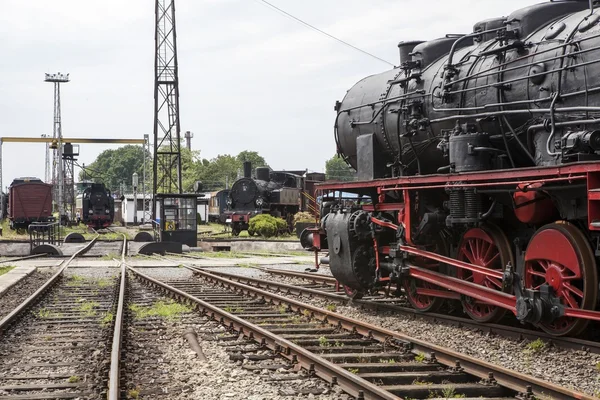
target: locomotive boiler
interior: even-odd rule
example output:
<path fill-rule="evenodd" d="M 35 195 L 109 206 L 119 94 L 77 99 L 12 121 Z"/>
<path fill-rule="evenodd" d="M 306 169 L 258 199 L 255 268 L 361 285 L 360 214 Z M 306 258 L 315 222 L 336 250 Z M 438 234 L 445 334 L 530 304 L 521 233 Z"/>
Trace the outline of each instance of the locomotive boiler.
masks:
<path fill-rule="evenodd" d="M 549 1 L 521 9 L 504 17 L 492 18 L 476 23 L 472 34 L 452 35 L 429 41 L 408 41 L 399 43 L 400 67 L 360 80 L 336 106 L 335 135 L 338 153 L 358 172 L 359 182 L 319 184 L 323 203 L 319 242 L 327 241 L 331 272 L 353 297 L 387 288 L 404 297 L 419 311 L 433 311 L 449 302 L 460 302 L 465 313 L 482 323 L 498 321 L 510 311 L 522 322 L 533 324 L 554 335 L 577 335 L 593 320 L 600 320 L 598 309 L 598 260 L 600 241 L 600 13 L 590 1 Z M 368 201 L 344 202 L 332 193 L 355 193 Z"/>

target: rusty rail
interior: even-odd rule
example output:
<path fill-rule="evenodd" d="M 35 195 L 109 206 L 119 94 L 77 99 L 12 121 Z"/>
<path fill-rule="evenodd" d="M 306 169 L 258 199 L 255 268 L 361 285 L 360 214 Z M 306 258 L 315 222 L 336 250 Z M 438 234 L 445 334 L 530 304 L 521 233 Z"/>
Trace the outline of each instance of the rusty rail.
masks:
<path fill-rule="evenodd" d="M 119 400 L 120 396 L 120 376 L 120 367 L 122 336 L 126 281 L 125 257 L 127 245 L 127 239 L 125 234 L 123 234 L 123 244 L 120 264 L 121 272 L 118 301 L 114 329 L 111 354 L 109 378 L 108 400 Z"/>
<path fill-rule="evenodd" d="M 335 381 L 343 390 L 357 397 L 361 392 L 367 399 L 390 400 L 398 400 L 398 397 L 369 382 L 365 381 L 354 374 L 326 360 L 294 343 L 283 338 L 245 320 L 208 303 L 200 299 L 157 280 L 127 265 L 129 271 L 153 285 L 171 292 L 181 299 L 186 299 L 196 304 L 203 313 L 208 314 L 215 319 L 219 319 L 222 323 L 254 340 L 263 343 L 272 350 L 280 351 L 282 356 L 289 360 L 297 362 L 304 368 L 315 372 L 317 376 L 330 382 Z"/>
<path fill-rule="evenodd" d="M 226 286 L 239 292 L 253 296 L 258 296 L 276 304 L 285 305 L 298 312 L 308 311 L 318 319 L 323 321 L 377 340 L 381 342 L 392 340 L 409 343 L 418 352 L 435 354 L 437 361 L 452 368 L 458 360 L 466 372 L 482 379 L 489 379 L 491 373 L 496 381 L 501 385 L 518 392 L 533 393 L 537 398 L 568 399 L 594 399 L 594 397 L 559 386 L 528 375 L 523 374 L 459 353 L 455 351 L 376 326 L 309 305 L 293 299 L 288 298 L 250 286 L 242 284 L 206 271 L 191 267 L 186 267 L 213 283 Z M 320 376 L 330 381 L 335 375 L 339 384 L 342 375 L 328 371 L 326 367 Z M 231 319 L 231 323 L 233 328 L 244 330 L 244 323 Z M 223 316 L 223 311 L 211 306 L 206 308 L 215 315 Z M 283 347 L 295 352 L 298 346 L 291 347 L 288 343 L 278 343 Z M 343 389 L 351 389 L 350 393 L 357 394 L 355 385 L 350 384 Z M 179 291 L 180 295 L 187 298 L 192 297 Z M 237 317 L 229 314 L 226 320 Z M 165 285 L 156 281 L 159 286 Z"/>

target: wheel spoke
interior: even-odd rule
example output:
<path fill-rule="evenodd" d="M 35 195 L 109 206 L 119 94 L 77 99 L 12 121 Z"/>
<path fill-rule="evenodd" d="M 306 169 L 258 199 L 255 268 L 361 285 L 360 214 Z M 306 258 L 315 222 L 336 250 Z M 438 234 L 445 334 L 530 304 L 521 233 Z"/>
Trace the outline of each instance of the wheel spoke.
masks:
<path fill-rule="evenodd" d="M 472 258 L 470 258 L 471 263 L 475 263 L 475 261 L 478 257 L 477 250 L 476 241 L 475 244 L 475 250 L 473 247 L 473 240 L 469 240 L 467 243 L 469 250 L 469 251 L 472 256 Z"/>
<path fill-rule="evenodd" d="M 503 287 L 502 283 L 497 280 L 497 279 L 486 276 L 486 281 L 490 282 L 493 285 L 499 288 L 500 289 L 504 288 Z"/>
<path fill-rule="evenodd" d="M 490 265 L 500 257 L 500 253 L 496 253 L 492 258 L 483 265 L 486 268 L 490 268 Z"/>
<path fill-rule="evenodd" d="M 541 277 L 545 279 L 546 276 L 545 273 L 541 272 L 531 269 L 530 268 L 527 272 L 528 274 Z"/>
<path fill-rule="evenodd" d="M 468 260 L 471 264 L 475 264 L 474 259 L 475 261 L 475 258 L 471 250 L 468 251 L 465 247 L 465 249 L 463 249 L 461 254 L 463 254 Z"/>
<path fill-rule="evenodd" d="M 568 291 L 564 290 L 562 290 L 561 293 L 562 296 L 561 296 L 571 308 L 579 308 L 579 304 L 577 302 L 571 295 Z"/>
<path fill-rule="evenodd" d="M 487 261 L 491 255 L 496 246 L 492 245 L 494 244 L 488 243 L 486 241 L 487 246 L 486 250 L 482 259 L 484 262 L 486 267 L 490 262 L 492 261 Z M 495 253 L 497 254 L 493 257 L 495 258 L 499 253 Z"/>
<path fill-rule="evenodd" d="M 578 296 L 578 297 L 582 299 L 584 296 L 584 295 L 583 291 L 573 286 L 569 283 L 565 283 L 567 282 L 563 283 L 563 287 L 567 290 Z"/>

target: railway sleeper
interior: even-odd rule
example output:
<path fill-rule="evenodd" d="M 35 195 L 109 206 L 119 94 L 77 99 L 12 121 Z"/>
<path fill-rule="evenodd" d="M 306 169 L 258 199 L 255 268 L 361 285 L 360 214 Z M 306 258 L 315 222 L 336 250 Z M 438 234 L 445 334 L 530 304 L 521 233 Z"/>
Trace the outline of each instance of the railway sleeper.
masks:
<path fill-rule="evenodd" d="M 512 391 L 498 385 L 486 385 L 478 383 L 422 383 L 410 385 L 387 385 L 381 386 L 381 388 L 403 398 L 427 398 L 436 397 L 445 398 L 449 397 L 444 393 L 452 393 L 452 396 L 463 395 L 466 397 L 482 397 L 487 398 L 491 396 L 499 397 L 510 396 Z"/>

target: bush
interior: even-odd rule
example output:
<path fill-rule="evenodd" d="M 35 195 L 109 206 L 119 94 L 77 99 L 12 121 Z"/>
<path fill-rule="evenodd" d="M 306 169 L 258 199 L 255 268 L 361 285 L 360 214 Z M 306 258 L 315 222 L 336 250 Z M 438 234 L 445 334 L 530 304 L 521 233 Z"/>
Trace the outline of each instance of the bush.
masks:
<path fill-rule="evenodd" d="M 200 213 L 197 213 L 196 217 L 197 223 L 197 225 L 201 225 L 202 223 L 202 219 Z"/>
<path fill-rule="evenodd" d="M 308 212 L 299 212 L 294 215 L 293 223 L 295 227 L 296 223 L 316 223 L 316 219 L 312 213 Z"/>
<path fill-rule="evenodd" d="M 286 221 L 280 218 L 277 218 L 267 214 L 261 214 L 255 216 L 250 219 L 248 231 L 250 235 L 257 234 L 266 238 L 272 237 L 276 235 L 280 232 L 287 231 L 288 225 Z"/>

